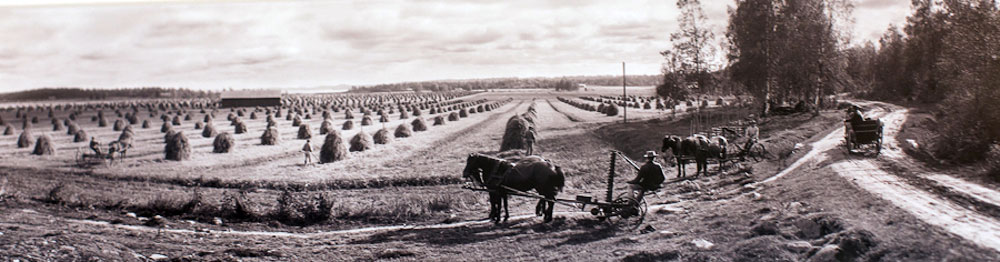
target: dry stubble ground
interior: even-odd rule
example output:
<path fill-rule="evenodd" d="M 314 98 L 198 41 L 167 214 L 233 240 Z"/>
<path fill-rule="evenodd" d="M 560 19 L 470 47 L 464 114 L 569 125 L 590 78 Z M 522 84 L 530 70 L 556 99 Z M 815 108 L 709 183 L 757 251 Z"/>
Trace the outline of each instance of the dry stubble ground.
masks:
<path fill-rule="evenodd" d="M 348 233 L 305 237 L 216 233 L 158 233 L 154 230 L 137 230 L 101 225 L 82 224 L 68 218 L 104 220 L 129 224 L 141 224 L 117 211 L 41 203 L 54 181 L 63 181 L 80 192 L 102 191 L 123 196 L 187 195 L 196 188 L 152 182 L 118 181 L 85 174 L 76 175 L 27 169 L 8 171 L 4 188 L 18 197 L 4 199 L 0 209 L 0 256 L 58 259 L 96 257 L 125 260 L 155 254 L 198 260 L 232 259 L 255 260 L 374 260 L 379 258 L 409 260 L 578 260 L 582 261 L 631 260 L 726 261 L 734 260 L 773 261 L 781 258 L 804 259 L 808 251 L 792 252 L 782 247 L 790 241 L 815 241 L 812 236 L 803 236 L 794 223 L 804 217 L 830 217 L 848 229 L 862 229 L 872 232 L 878 244 L 867 254 L 873 258 L 896 258 L 906 260 L 936 260 L 947 259 L 981 261 L 997 258 L 994 254 L 920 222 L 899 209 L 856 188 L 824 167 L 802 168 L 796 173 L 756 191 L 764 197 L 757 202 L 740 190 L 743 184 L 765 178 L 781 168 L 782 160 L 755 164 L 753 176 L 712 176 L 696 179 L 701 191 L 678 185 L 668 185 L 661 196 L 650 198 L 651 204 L 670 204 L 668 208 L 650 214 L 646 223 L 657 231 L 645 234 L 617 229 L 593 220 L 590 216 L 560 205 L 555 223 L 541 224 L 538 218 L 516 219 L 498 226 L 483 222 L 452 227 Z M 565 197 L 584 192 L 600 196 L 606 178 L 608 151 L 616 148 L 632 156 L 657 147 L 663 133 L 686 132 L 684 121 L 650 120 L 623 125 L 610 123 L 614 118 L 580 110 L 552 99 L 534 101 L 541 119 L 540 152 L 569 171 Z M 397 221 L 335 219 L 332 223 L 303 227 L 254 222 L 217 225 L 183 222 L 183 216 L 167 218 L 170 228 L 309 232 L 403 223 L 426 224 L 485 218 L 485 196 L 459 189 L 459 184 L 327 191 L 354 212 L 405 198 L 397 207 L 443 197 L 449 207 L 420 216 L 414 211 Z M 460 168 L 461 156 L 472 151 L 493 151 L 499 146 L 500 128 L 510 114 L 523 112 L 533 95 L 519 97 L 525 104 L 511 103 L 515 109 L 494 111 L 498 115 L 471 134 L 443 143 L 452 146 L 437 154 L 420 154 L 409 160 L 411 174 Z M 835 111 L 828 117 L 815 118 L 790 116 L 767 124 L 791 130 L 779 135 L 804 141 L 823 133 L 838 119 Z M 269 190 L 250 192 L 248 197 L 262 209 L 272 205 L 280 192 Z M 513 214 L 530 214 L 533 201 L 515 197 L 511 203 Z M 774 221 L 777 229 L 767 234 L 754 233 L 754 228 L 767 221 Z M 232 189 L 200 188 L 204 196 L 215 199 Z M 705 250 L 690 244 L 699 238 L 716 244 Z M 776 139 L 777 129 L 764 126 L 765 136 Z M 619 184 L 633 174 L 622 168 Z"/>

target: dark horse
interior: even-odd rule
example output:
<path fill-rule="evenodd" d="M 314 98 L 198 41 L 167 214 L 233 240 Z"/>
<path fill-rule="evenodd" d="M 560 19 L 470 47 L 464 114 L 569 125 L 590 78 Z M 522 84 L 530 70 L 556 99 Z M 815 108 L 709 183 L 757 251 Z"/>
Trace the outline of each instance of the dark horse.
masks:
<path fill-rule="evenodd" d="M 695 177 L 701 173 L 707 175 L 708 158 L 715 158 L 722 159 L 726 158 L 726 153 L 727 142 L 725 138 L 721 137 L 713 137 L 714 141 L 710 140 L 706 137 L 701 135 L 695 135 L 684 138 L 678 136 L 671 135 L 663 137 L 661 152 L 671 151 L 675 157 L 678 168 L 678 177 L 686 177 L 686 172 L 685 168 L 686 160 L 694 158 L 697 167 Z"/>
<path fill-rule="evenodd" d="M 525 192 L 534 189 L 546 199 L 540 199 L 536 207 L 536 215 L 544 215 L 544 222 L 551 222 L 555 196 L 564 186 L 565 178 L 561 168 L 537 156 L 529 156 L 515 163 L 485 155 L 473 153 L 468 156 L 466 166 L 463 172 L 464 177 L 469 179 L 476 185 L 485 187 L 489 190 L 490 202 L 490 217 L 496 224 L 501 221 L 500 211 L 504 211 L 503 222 L 509 218 L 509 211 L 507 206 L 508 192 L 501 185 L 520 191 Z"/>

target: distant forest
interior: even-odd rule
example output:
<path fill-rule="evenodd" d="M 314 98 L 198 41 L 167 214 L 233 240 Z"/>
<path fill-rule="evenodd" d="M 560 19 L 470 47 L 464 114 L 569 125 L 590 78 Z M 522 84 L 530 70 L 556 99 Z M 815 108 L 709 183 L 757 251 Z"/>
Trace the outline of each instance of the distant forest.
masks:
<path fill-rule="evenodd" d="M 414 82 L 406 82 L 368 86 L 352 87 L 350 92 L 379 92 L 402 91 L 441 91 L 464 90 L 507 89 L 523 89 L 527 88 L 550 89 L 557 89 L 564 90 L 567 82 L 575 87 L 579 84 L 595 86 L 620 86 L 622 82 L 622 76 L 575 76 L 544 78 L 504 78 L 432 81 Z M 659 84 L 662 79 L 662 75 L 627 75 L 626 80 L 628 86 L 654 86 Z"/>
<path fill-rule="evenodd" d="M 46 88 L 7 93 L 0 94 L 0 101 L 29 101 L 52 100 L 93 99 L 140 98 L 150 99 L 161 98 L 204 98 L 217 97 L 219 92 L 200 91 L 178 88 L 143 87 L 145 88 L 91 89 L 75 88 Z"/>

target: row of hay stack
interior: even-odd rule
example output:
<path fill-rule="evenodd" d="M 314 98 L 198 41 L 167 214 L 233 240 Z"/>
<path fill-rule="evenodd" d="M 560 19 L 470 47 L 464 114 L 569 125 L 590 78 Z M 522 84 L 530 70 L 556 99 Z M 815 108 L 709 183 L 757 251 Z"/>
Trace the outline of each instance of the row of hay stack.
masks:
<path fill-rule="evenodd" d="M 527 150 L 530 144 L 534 143 L 533 138 L 537 129 L 535 128 L 537 115 L 537 111 L 532 104 L 525 113 L 513 116 L 507 121 L 504 135 L 501 144 L 500 151 L 519 150 Z"/>

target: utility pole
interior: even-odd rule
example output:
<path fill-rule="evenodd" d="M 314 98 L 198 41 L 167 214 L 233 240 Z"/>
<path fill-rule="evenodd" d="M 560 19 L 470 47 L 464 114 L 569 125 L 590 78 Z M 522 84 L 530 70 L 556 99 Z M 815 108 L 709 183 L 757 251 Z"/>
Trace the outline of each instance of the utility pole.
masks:
<path fill-rule="evenodd" d="M 623 123 L 627 123 L 627 115 L 628 101 L 626 89 L 626 81 L 625 66 L 625 62 L 622 62 L 623 76 L 622 74 L 623 95 L 624 106 L 623 107 Z"/>

